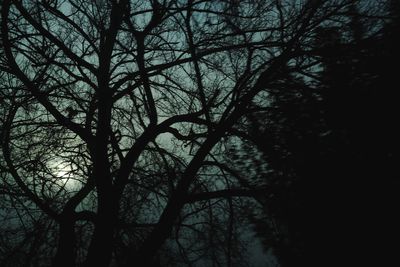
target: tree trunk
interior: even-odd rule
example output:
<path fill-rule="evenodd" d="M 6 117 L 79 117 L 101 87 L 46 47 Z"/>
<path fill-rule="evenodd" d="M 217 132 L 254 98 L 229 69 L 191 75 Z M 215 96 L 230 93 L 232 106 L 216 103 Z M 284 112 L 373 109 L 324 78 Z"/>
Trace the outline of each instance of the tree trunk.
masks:
<path fill-rule="evenodd" d="M 100 223 L 96 223 L 95 228 L 91 242 L 88 252 L 85 266 L 89 267 L 94 266 L 98 267 L 105 266 L 103 267 L 109 266 L 111 259 L 113 247 L 113 229 L 108 223 L 102 222 L 98 222 Z"/>
<path fill-rule="evenodd" d="M 75 267 L 75 242 L 76 244 L 74 227 L 75 225 L 74 221 L 71 217 L 67 219 L 62 219 L 60 223 L 59 232 L 59 239 L 57 251 L 52 265 L 55 267 Z"/>
<path fill-rule="evenodd" d="M 93 234 L 86 259 L 85 266 L 90 267 L 94 266 L 99 267 L 104 267 L 109 266 L 110 262 L 112 258 L 113 246 L 115 223 L 117 219 L 118 213 L 118 208 L 114 205 L 115 201 L 111 197 L 99 202 L 98 212 L 95 224 L 95 228 Z"/>
<path fill-rule="evenodd" d="M 104 267 L 109 266 L 112 256 L 114 230 L 118 215 L 118 204 L 114 195 L 113 190 L 112 180 L 110 172 L 110 164 L 108 156 L 108 143 L 111 115 L 111 104 L 109 91 L 106 85 L 108 81 L 104 80 L 107 75 L 103 71 L 103 76 L 99 76 L 99 91 L 98 116 L 99 116 L 96 135 L 96 146 L 92 147 L 93 163 L 93 176 L 95 180 L 97 195 L 97 214 L 94 226 L 94 230 L 86 259 L 85 266 L 90 267 Z"/>

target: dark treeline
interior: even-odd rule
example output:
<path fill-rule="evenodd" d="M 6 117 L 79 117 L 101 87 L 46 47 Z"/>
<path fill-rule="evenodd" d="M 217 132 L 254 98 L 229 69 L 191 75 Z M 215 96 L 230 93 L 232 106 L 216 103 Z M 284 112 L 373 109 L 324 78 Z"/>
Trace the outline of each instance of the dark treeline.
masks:
<path fill-rule="evenodd" d="M 262 165 L 264 161 L 273 172 L 266 174 L 263 182 L 274 185 L 276 189 L 264 199 L 264 215 L 253 218 L 256 232 L 263 239 L 266 248 L 272 248 L 282 267 L 291 266 L 363 266 L 367 264 L 374 266 L 394 266 L 399 264 L 398 254 L 399 226 L 398 206 L 400 202 L 398 162 L 398 102 L 397 98 L 400 56 L 399 47 L 400 11 L 398 2 L 392 0 L 390 16 L 378 34 L 369 37 L 366 27 L 354 7 L 347 29 L 335 27 L 321 28 L 315 41 L 319 44 L 315 54 L 321 59 L 319 74 L 312 83 L 297 77 L 286 75 L 290 72 L 283 69 L 278 83 L 270 91 L 271 109 L 249 116 L 251 141 L 243 147 L 253 152 L 254 144 L 262 154 L 263 161 L 255 162 Z"/>

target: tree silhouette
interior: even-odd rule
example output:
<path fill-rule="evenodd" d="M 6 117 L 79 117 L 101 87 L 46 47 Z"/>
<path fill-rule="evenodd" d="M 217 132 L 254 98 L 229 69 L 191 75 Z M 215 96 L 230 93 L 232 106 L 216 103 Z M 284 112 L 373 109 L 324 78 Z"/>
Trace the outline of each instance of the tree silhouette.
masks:
<path fill-rule="evenodd" d="M 288 74 L 289 70 L 284 70 L 282 80 L 277 89 L 269 88 L 269 109 L 261 111 L 255 116 L 249 118 L 248 122 L 252 130 L 250 142 L 244 145 L 254 154 L 254 148 L 262 153 L 262 160 L 254 164 L 268 166 L 269 170 L 263 173 L 261 183 L 274 184 L 277 188 L 263 200 L 263 215 L 254 218 L 255 229 L 264 240 L 267 248 L 272 247 L 282 266 L 317 266 L 349 264 L 356 265 L 370 263 L 391 265 L 397 262 L 395 248 L 390 244 L 399 237 L 394 211 L 398 202 L 396 191 L 397 185 L 394 159 L 397 153 L 397 139 L 398 131 L 393 123 L 397 112 L 394 102 L 397 71 L 391 65 L 400 58 L 392 30 L 398 26 L 398 10 L 392 0 L 388 19 L 377 32 L 368 27 L 371 21 L 367 20 L 354 4 L 349 6 L 348 27 L 321 27 L 316 29 L 314 52 L 320 63 L 320 73 L 308 80 L 300 80 Z"/>
<path fill-rule="evenodd" d="M 333 189 L 311 191 L 311 186 L 327 185 L 316 178 L 339 164 L 338 172 L 329 174 L 330 185 L 341 187 L 343 183 L 335 177 L 351 157 L 337 161 L 346 152 L 344 142 L 362 130 L 352 130 L 346 120 L 353 98 L 345 106 L 338 123 L 335 102 L 343 100 L 337 96 L 325 96 L 322 88 L 343 88 L 334 77 L 340 77 L 348 85 L 348 65 L 338 61 L 354 58 L 353 54 L 342 56 L 336 48 L 345 47 L 334 35 L 335 29 L 350 22 L 347 15 L 353 2 L 348 0 L 334 1 L 222 1 L 156 1 L 100 0 L 28 1 L 2 0 L 1 7 L 0 70 L 1 123 L 0 206 L 1 217 L 0 264 L 6 266 L 156 266 L 197 265 L 230 266 L 246 264 L 245 247 L 240 238 L 248 222 L 248 212 L 265 208 L 268 215 L 274 216 L 282 234 L 296 244 L 275 240 L 272 246 L 281 246 L 282 260 L 289 259 L 298 264 L 309 262 L 311 258 L 296 251 L 306 239 L 306 235 L 314 232 L 318 201 L 331 205 L 327 196 Z M 372 23 L 385 18 L 380 6 L 365 1 L 365 19 Z M 232 149 L 246 144 L 251 139 L 263 153 L 248 154 L 257 149 L 250 145 L 239 152 L 241 164 L 232 167 Z M 380 60 L 380 49 L 372 59 L 358 59 L 357 71 L 370 60 Z M 381 32 L 379 26 L 368 30 L 370 43 Z M 319 37 L 331 40 L 330 47 L 319 46 L 314 40 Z M 251 157 L 269 164 L 251 164 Z M 391 36 L 395 29 L 387 26 L 385 35 Z M 382 78 L 376 78 L 370 87 L 377 86 Z M 382 52 L 389 59 L 393 49 Z M 331 219 L 330 210 L 323 219 Z M 391 47 L 389 36 L 384 43 Z M 324 153 L 335 147 L 335 152 Z"/>

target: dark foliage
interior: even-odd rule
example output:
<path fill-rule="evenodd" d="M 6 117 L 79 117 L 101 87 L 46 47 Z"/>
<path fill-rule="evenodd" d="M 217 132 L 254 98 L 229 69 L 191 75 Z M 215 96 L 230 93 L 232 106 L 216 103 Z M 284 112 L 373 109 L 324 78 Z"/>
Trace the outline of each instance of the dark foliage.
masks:
<path fill-rule="evenodd" d="M 395 31 L 399 29 L 398 12 L 392 6 L 392 17 L 377 36 L 361 37 L 362 23 L 351 20 L 352 39 L 345 41 L 343 29 L 335 28 L 320 28 L 317 37 L 317 56 L 321 59 L 319 81 L 311 83 L 292 76 L 285 76 L 289 71 L 283 70 L 281 82 L 268 90 L 272 108 L 249 119 L 252 130 L 250 134 L 255 145 L 262 153 L 265 161 L 273 172 L 266 175 L 267 182 L 277 185 L 273 195 L 268 194 L 264 204 L 264 216 L 253 219 L 256 231 L 264 240 L 266 249 L 272 247 L 282 266 L 361 266 L 367 263 L 377 266 L 393 266 L 398 264 L 396 241 L 399 237 L 397 209 L 400 202 L 398 172 L 396 165 L 399 132 L 396 123 L 398 108 L 396 94 L 398 82 L 399 43 Z"/>

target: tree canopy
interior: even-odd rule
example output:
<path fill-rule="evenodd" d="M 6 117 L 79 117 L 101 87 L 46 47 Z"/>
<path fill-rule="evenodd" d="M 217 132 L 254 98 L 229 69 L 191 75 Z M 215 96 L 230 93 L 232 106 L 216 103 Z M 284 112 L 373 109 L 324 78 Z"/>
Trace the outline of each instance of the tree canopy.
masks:
<path fill-rule="evenodd" d="M 313 0 L 242 1 L 230 0 L 144 0 L 57 0 L 47 1 L 3 0 L 1 4 L 0 67 L 0 121 L 1 125 L 0 198 L 1 234 L 0 243 L 0 266 L 246 266 L 246 243 L 241 238 L 249 222 L 260 226 L 259 215 L 264 212 L 269 229 L 311 229 L 310 220 L 302 222 L 298 218 L 315 213 L 315 209 L 293 207 L 294 202 L 309 208 L 310 200 L 299 197 L 312 191 L 293 190 L 292 183 L 300 188 L 315 185 L 319 193 L 311 195 L 334 207 L 334 201 L 325 201 L 323 186 L 342 186 L 331 173 L 323 180 L 314 179 L 338 162 L 341 171 L 352 157 L 337 161 L 348 150 L 344 149 L 346 142 L 357 144 L 352 152 L 363 146 L 355 140 L 366 128 L 367 118 L 352 128 L 359 116 L 351 108 L 361 94 L 347 88 L 377 88 L 387 74 L 373 64 L 384 64 L 380 57 L 389 58 L 396 53 L 394 48 L 385 54 L 378 49 L 380 40 L 389 47 L 396 47 L 390 42 L 396 23 L 392 12 L 396 1 L 387 1 Z M 290 241 L 294 248 L 308 237 L 300 234 Z M 287 254 L 300 261 L 301 251 Z M 364 111 L 375 99 L 368 95 Z M 281 227 L 271 227 L 273 216 Z M 274 249 L 283 244 L 272 238 Z M 391 151 L 379 151 L 391 158 Z M 355 166 L 374 161 L 359 161 Z"/>

